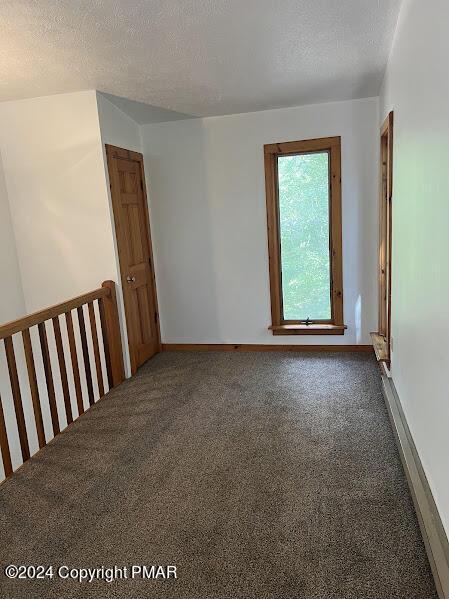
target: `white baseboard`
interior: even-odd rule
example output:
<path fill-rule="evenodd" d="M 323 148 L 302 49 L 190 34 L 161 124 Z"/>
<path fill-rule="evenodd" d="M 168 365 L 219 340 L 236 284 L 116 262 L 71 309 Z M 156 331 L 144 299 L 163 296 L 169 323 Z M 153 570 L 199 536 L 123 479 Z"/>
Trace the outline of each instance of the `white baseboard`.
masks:
<path fill-rule="evenodd" d="M 383 391 L 399 450 L 404 469 L 407 477 L 424 542 L 440 599 L 449 599 L 449 543 L 443 525 L 410 431 L 397 393 L 392 379 L 382 374 Z"/>

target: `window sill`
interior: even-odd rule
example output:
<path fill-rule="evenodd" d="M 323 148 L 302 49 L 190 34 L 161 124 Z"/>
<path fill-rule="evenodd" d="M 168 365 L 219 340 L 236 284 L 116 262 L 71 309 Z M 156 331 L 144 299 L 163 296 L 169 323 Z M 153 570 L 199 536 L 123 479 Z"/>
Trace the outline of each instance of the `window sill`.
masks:
<path fill-rule="evenodd" d="M 320 324 L 311 324 L 307 325 L 303 324 L 286 324 L 284 325 L 271 325 L 269 328 L 275 336 L 278 335 L 343 335 L 347 325 Z"/>

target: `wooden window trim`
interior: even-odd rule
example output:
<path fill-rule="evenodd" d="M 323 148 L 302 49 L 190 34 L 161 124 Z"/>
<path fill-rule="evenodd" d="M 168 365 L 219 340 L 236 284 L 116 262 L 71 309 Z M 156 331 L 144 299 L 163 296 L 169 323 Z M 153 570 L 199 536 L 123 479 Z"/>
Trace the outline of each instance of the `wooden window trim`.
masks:
<path fill-rule="evenodd" d="M 270 144 L 264 146 L 268 242 L 271 308 L 272 323 L 269 328 L 274 335 L 343 335 L 346 328 L 343 318 L 342 240 L 341 183 L 341 136 Z M 330 162 L 330 192 L 329 196 L 330 214 L 330 238 L 329 242 L 331 271 L 331 319 L 324 321 L 311 321 L 307 324 L 303 321 L 283 320 L 281 273 L 281 257 L 280 244 L 277 163 L 278 156 L 328 150 Z"/>

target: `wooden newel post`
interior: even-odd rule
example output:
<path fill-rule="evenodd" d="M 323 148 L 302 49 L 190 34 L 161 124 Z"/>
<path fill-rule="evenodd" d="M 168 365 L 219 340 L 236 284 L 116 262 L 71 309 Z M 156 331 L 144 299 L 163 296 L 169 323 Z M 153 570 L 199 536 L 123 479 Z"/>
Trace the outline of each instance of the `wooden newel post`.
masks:
<path fill-rule="evenodd" d="M 116 296 L 115 282 L 111 281 L 106 281 L 102 283 L 102 288 L 109 288 L 109 293 L 106 297 L 102 298 L 100 312 L 104 338 L 104 342 L 109 382 L 111 388 L 121 383 L 125 378 L 122 346 Z"/>

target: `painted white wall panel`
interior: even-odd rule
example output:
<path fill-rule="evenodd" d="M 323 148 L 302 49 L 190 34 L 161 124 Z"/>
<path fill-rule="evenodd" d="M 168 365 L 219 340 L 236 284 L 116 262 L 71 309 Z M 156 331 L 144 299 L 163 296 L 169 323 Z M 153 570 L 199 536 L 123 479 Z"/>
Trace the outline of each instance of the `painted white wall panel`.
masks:
<path fill-rule="evenodd" d="M 5 176 L 27 311 L 31 312 L 95 288 L 105 279 L 116 279 L 116 268 L 103 162 L 95 91 L 86 91 L 0 104 L 0 142 L 3 158 Z"/>
<path fill-rule="evenodd" d="M 106 279 L 118 280 L 96 97 L 96 92 L 89 91 L 0 104 L 0 147 L 3 159 L 4 181 L 0 178 L 0 241 L 2 253 L 1 266 L 0 322 L 19 317 L 96 288 Z M 14 467 L 20 466 L 21 458 L 3 347 L 0 347 L 0 388 Z M 29 388 L 20 335 L 15 335 L 14 341 L 26 422 L 32 454 L 38 449 Z M 36 327 L 31 332 L 46 435 L 50 440 L 52 432 L 43 367 Z M 50 323 L 47 331 L 61 429 L 67 426 L 53 331 Z M 87 389 L 79 336 L 77 336 L 78 353 L 82 386 L 87 408 Z M 70 365 L 68 372 L 73 401 L 75 396 Z M 61 326 L 63 340 L 67 339 L 63 320 Z M 96 373 L 91 347 L 91 371 Z M 68 348 L 65 341 L 66 362 L 70 364 Z M 73 312 L 74 325 L 77 332 L 77 315 Z M 84 318 L 89 332 L 87 311 Z"/>
<path fill-rule="evenodd" d="M 392 373 L 405 413 L 445 527 L 449 534 L 449 393 L 448 389 L 449 355 L 447 344 L 449 336 L 449 113 L 449 79 L 447 73 L 449 5 L 445 0 L 424 3 L 417 0 L 404 0 L 380 99 L 380 119 L 384 118 L 390 110 L 394 110 L 393 249 L 392 318 L 393 351 L 392 356 Z"/>
<path fill-rule="evenodd" d="M 14 234 L 12 224 L 2 161 L 0 153 L 0 323 L 11 321 L 25 313 L 25 305 Z M 11 449 L 12 459 L 15 464 L 20 464 L 20 454 L 19 441 L 15 423 L 15 417 L 3 345 L 0 341 L 0 391 L 6 424 L 11 433 Z M 2 478 L 3 465 L 0 460 L 0 478 Z M 25 416 L 30 416 L 28 409 Z"/>
<path fill-rule="evenodd" d="M 167 343 L 254 343 L 343 344 L 370 343 L 369 332 L 377 326 L 377 245 L 378 101 L 370 99 L 149 125 L 141 127 L 152 219 L 163 341 Z M 270 312 L 263 145 L 267 143 L 323 137 L 341 135 L 342 145 L 344 314 L 348 330 L 344 336 L 299 336 L 275 337 L 268 331 Z"/>
<path fill-rule="evenodd" d="M 14 319 L 23 314 L 25 306 L 21 277 L 17 254 L 14 231 L 12 225 L 10 210 L 5 179 L 4 175 L 2 158 L 0 152 L 0 283 L 1 287 L 0 296 L 0 324 Z"/>

